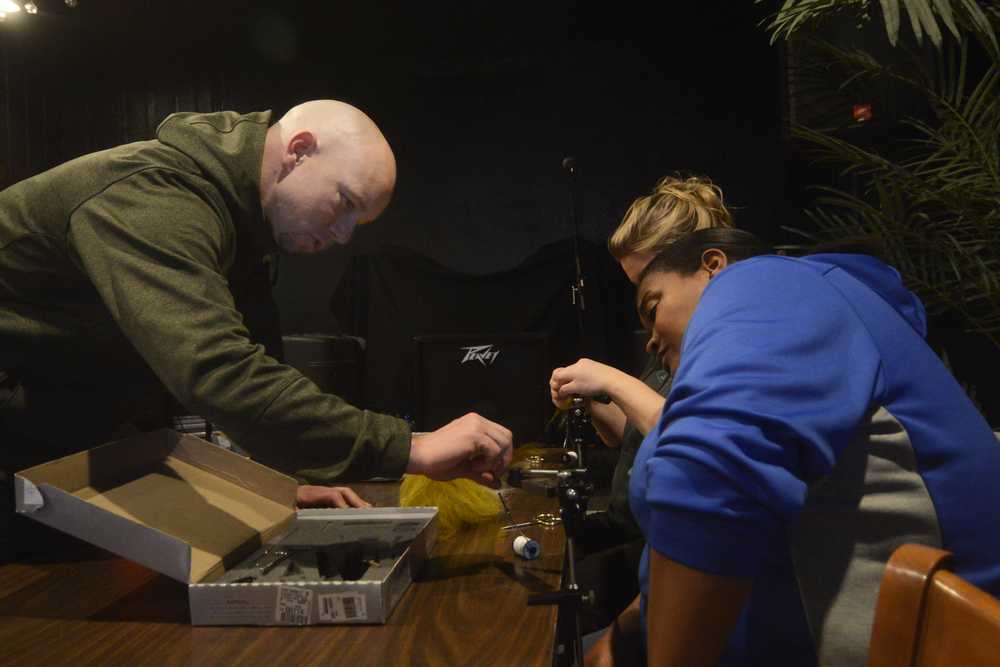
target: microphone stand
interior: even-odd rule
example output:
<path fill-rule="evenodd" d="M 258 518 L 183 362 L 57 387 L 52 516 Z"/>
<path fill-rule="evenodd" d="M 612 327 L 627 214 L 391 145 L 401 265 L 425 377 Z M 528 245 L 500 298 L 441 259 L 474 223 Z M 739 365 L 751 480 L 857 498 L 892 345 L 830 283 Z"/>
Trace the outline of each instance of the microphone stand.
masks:
<path fill-rule="evenodd" d="M 572 305 L 576 306 L 579 333 L 581 347 L 584 342 L 584 314 L 585 306 L 584 289 L 585 285 L 582 268 L 579 246 L 580 230 L 577 201 L 577 189 L 575 163 L 574 157 L 565 157 L 562 162 L 562 166 L 567 172 L 569 179 L 571 215 L 574 230 L 573 239 L 573 246 L 575 266 L 575 281 L 570 287 Z"/>
<path fill-rule="evenodd" d="M 527 601 L 527 606 L 558 605 L 562 619 L 564 610 L 571 612 L 565 616 L 569 626 L 568 634 L 572 640 L 573 664 L 583 667 L 582 635 L 580 617 L 580 610 L 583 605 L 591 605 L 594 601 L 594 591 L 581 591 L 576 580 L 575 555 L 575 541 L 582 527 L 590 497 L 593 492 L 593 485 L 588 478 L 588 470 L 579 468 L 558 470 L 536 469 L 511 469 L 508 478 L 508 485 L 521 487 L 524 480 L 531 478 L 554 478 L 557 482 L 555 492 L 559 499 L 562 523 L 566 537 L 566 552 L 567 572 L 561 590 L 530 596 Z M 547 487 L 546 495 L 552 495 L 551 487 Z"/>
<path fill-rule="evenodd" d="M 583 665 L 582 631 L 579 612 L 583 606 L 595 604 L 593 590 L 581 591 L 576 579 L 575 542 L 583 527 L 589 500 L 595 489 L 583 464 L 584 429 L 589 418 L 583 397 L 574 396 L 567 424 L 567 444 L 572 444 L 576 450 L 564 452 L 563 459 L 570 467 L 562 470 L 530 469 L 513 468 L 509 471 L 507 481 L 510 486 L 522 487 L 524 480 L 529 478 L 556 479 L 556 487 L 543 487 L 545 495 L 558 495 L 562 522 L 566 537 L 566 549 L 565 556 L 567 571 L 562 588 L 558 591 L 538 594 L 528 598 L 527 606 L 550 605 L 559 605 L 559 617 L 565 617 L 569 626 L 568 635 L 572 638 L 573 662 L 578 667 Z M 564 616 L 563 610 L 571 612 Z"/>
<path fill-rule="evenodd" d="M 589 418 L 585 405 L 585 399 L 575 394 L 568 412 L 566 433 L 562 448 L 568 450 L 563 453 L 563 462 L 573 467 L 584 468 L 584 434 Z"/>

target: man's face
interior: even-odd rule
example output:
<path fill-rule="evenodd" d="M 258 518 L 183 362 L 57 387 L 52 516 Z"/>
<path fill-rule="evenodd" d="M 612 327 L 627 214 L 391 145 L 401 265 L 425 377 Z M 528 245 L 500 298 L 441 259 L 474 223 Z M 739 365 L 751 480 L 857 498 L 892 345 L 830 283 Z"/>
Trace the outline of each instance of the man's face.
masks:
<path fill-rule="evenodd" d="M 710 273 L 700 270 L 689 276 L 683 276 L 674 272 L 658 272 L 649 274 L 637 287 L 637 306 L 640 319 L 646 329 L 650 331 L 650 339 L 646 346 L 647 352 L 657 355 L 664 367 L 675 373 L 679 362 L 681 342 L 695 309 L 708 282 Z"/>
<path fill-rule="evenodd" d="M 275 185 L 266 207 L 265 214 L 279 249 L 292 254 L 317 253 L 336 243 L 345 244 L 349 241 L 357 225 L 375 218 L 385 208 L 392 186 L 378 170 L 379 165 L 366 163 L 362 156 L 346 154 L 315 154 L 299 157 L 292 168 Z"/>

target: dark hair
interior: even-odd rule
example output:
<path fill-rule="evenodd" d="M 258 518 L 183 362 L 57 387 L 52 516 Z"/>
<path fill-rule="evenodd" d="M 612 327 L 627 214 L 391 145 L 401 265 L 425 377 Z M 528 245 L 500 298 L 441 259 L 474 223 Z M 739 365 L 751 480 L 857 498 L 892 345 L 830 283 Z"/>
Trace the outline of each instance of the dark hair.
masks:
<path fill-rule="evenodd" d="M 692 275 L 700 269 L 704 251 L 711 249 L 717 249 L 724 252 L 730 264 L 756 256 L 772 253 L 771 247 L 750 232 L 733 228 L 709 228 L 688 233 L 667 246 L 653 258 L 640 274 L 639 281 L 654 273 L 677 273 L 683 276 Z"/>
<path fill-rule="evenodd" d="M 880 259 L 887 262 L 888 251 L 883 238 L 874 234 L 845 237 L 835 240 L 826 240 L 809 244 L 783 246 L 782 250 L 789 255 L 798 257 L 819 254 L 837 253 L 842 254 L 866 254 Z"/>

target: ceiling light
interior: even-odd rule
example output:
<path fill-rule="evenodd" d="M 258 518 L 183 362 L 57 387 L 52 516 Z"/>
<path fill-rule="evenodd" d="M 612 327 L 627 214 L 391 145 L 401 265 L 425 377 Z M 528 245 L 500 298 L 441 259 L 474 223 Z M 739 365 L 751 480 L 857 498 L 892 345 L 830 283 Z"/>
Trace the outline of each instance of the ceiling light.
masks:
<path fill-rule="evenodd" d="M 5 14 L 18 12 L 22 9 L 11 0 L 0 0 L 0 13 Z"/>
<path fill-rule="evenodd" d="M 28 1 L 24 3 L 23 8 L 25 12 L 29 14 L 34 15 L 38 13 L 38 8 L 36 4 L 32 0 L 28 0 Z"/>

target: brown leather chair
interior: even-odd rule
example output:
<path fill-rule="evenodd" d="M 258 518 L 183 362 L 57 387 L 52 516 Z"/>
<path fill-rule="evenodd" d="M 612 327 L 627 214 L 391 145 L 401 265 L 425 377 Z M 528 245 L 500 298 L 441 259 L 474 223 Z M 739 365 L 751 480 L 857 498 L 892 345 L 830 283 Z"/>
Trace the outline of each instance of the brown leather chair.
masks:
<path fill-rule="evenodd" d="M 971 667 L 1000 665 L 1000 601 L 947 570 L 951 559 L 950 552 L 914 544 L 906 544 L 897 549 L 888 563 L 879 592 L 869 653 L 869 667 Z"/>

